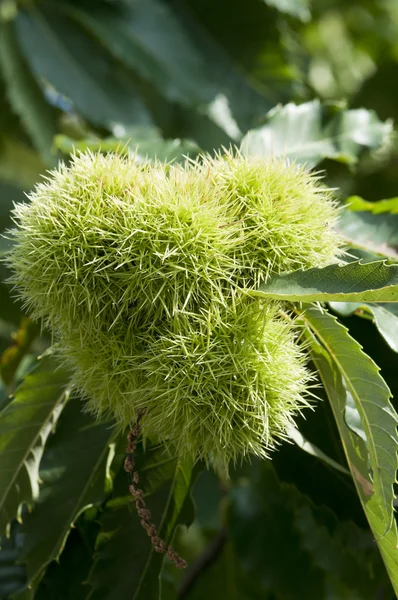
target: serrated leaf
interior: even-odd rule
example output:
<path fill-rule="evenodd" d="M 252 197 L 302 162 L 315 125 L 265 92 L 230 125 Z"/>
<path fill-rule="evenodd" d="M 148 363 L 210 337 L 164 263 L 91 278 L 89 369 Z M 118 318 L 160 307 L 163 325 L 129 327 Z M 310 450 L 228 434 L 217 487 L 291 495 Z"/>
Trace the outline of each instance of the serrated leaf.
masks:
<path fill-rule="evenodd" d="M 4 533 L 10 520 L 19 514 L 19 509 L 22 503 L 30 504 L 39 496 L 39 467 L 46 441 L 63 409 L 68 395 L 66 390 L 67 374 L 50 358 L 44 358 L 35 370 L 27 375 L 21 386 L 17 389 L 14 400 L 4 408 L 0 415 L 0 531 Z"/>
<path fill-rule="evenodd" d="M 103 4 L 93 9 L 86 10 L 67 4 L 59 4 L 64 13 L 72 17 L 98 39 L 110 52 L 116 58 L 148 80 L 168 99 L 190 105 L 210 102 L 216 92 L 215 84 L 209 79 L 206 64 L 179 22 L 171 8 L 155 0 L 137 0 L 132 6 L 121 5 L 108 6 Z"/>
<path fill-rule="evenodd" d="M 134 600 L 157 598 L 159 594 L 160 576 L 163 557 L 155 552 L 134 508 L 129 510 L 133 505 L 131 497 L 127 496 L 128 505 L 117 498 L 111 502 L 101 519 L 101 532 L 98 545 L 98 552 L 88 580 L 93 589 L 88 596 L 88 600 L 124 600 L 128 597 Z M 137 460 L 137 469 L 140 474 L 140 487 L 144 490 L 147 504 L 151 511 L 153 522 L 158 525 L 160 537 L 170 543 L 176 527 L 180 524 L 189 524 L 193 518 L 193 509 L 190 497 L 190 490 L 194 480 L 195 474 L 191 460 L 185 459 L 164 461 L 164 451 L 147 452 L 143 462 Z M 125 472 L 121 474 L 122 487 L 128 492 L 128 483 Z"/>
<path fill-rule="evenodd" d="M 268 5 L 276 8 L 282 12 L 298 18 L 303 21 L 307 21 L 311 19 L 310 5 L 309 0 L 264 0 Z"/>
<path fill-rule="evenodd" d="M 40 474 L 41 483 L 39 497 L 32 511 L 24 520 L 20 533 L 23 542 L 17 560 L 26 565 L 29 582 L 36 581 L 45 567 L 52 561 L 59 558 L 71 529 L 80 514 L 90 506 L 100 503 L 105 499 L 107 491 L 107 465 L 111 441 L 115 434 L 111 425 L 94 423 L 92 417 L 82 412 L 82 402 L 77 398 L 72 398 L 63 412 L 54 435 L 49 440 L 41 463 Z"/>
<path fill-rule="evenodd" d="M 398 418 L 390 402 L 390 391 L 380 375 L 378 368 L 349 334 L 346 328 L 330 315 L 312 306 L 301 315 L 316 337 L 311 337 L 312 356 L 330 401 L 347 459 L 358 494 L 386 566 L 395 591 L 398 592 L 398 555 L 396 550 L 398 543 L 398 534 L 393 512 L 393 485 L 396 477 L 398 440 L 397 431 Z M 351 399 L 350 394 L 360 418 L 360 426 L 366 437 L 366 441 L 347 425 L 347 408 Z"/>
<path fill-rule="evenodd" d="M 364 109 L 336 110 L 329 116 L 319 100 L 314 100 L 298 106 L 292 103 L 272 109 L 267 115 L 265 125 L 259 128 L 248 132 L 241 142 L 241 148 L 243 153 L 250 155 L 285 158 L 310 167 L 314 166 L 326 158 L 338 160 L 349 163 L 356 163 L 362 150 L 378 148 L 387 143 L 392 133 L 392 125 L 389 121 L 381 122 L 374 112 Z"/>
<path fill-rule="evenodd" d="M 398 352 L 398 305 L 386 304 L 385 306 L 379 305 L 375 305 L 364 303 L 340 302 L 330 302 L 329 306 L 338 314 L 345 317 L 350 316 L 355 314 L 361 317 L 369 318 L 369 314 L 373 316 L 374 323 L 382 336 L 393 351 Z"/>
<path fill-rule="evenodd" d="M 20 118 L 31 138 L 46 164 L 51 166 L 56 163 L 56 158 L 51 154 L 52 140 L 56 132 L 55 120 L 52 109 L 45 99 L 43 94 L 36 80 L 30 71 L 25 60 L 21 54 L 15 31 L 14 21 L 4 20 L 0 22 L 0 67 L 6 83 L 6 92 L 10 103 L 15 112 Z"/>
<path fill-rule="evenodd" d="M 398 302 L 398 265 L 389 265 L 382 261 L 369 262 L 371 263 L 353 262 L 343 265 L 335 264 L 322 268 L 315 268 L 272 276 L 267 283 L 261 285 L 258 290 L 250 291 L 249 295 L 295 302 L 321 302 L 340 301 L 353 302 L 357 301 L 374 302 Z"/>
<path fill-rule="evenodd" d="M 371 212 L 373 214 L 382 214 L 387 212 L 391 214 L 398 214 L 398 198 L 394 198 L 376 201 L 377 202 L 369 202 L 358 196 L 352 196 L 347 199 L 346 204 L 346 208 L 350 211 L 356 212 L 361 211 Z"/>
<path fill-rule="evenodd" d="M 149 113 L 141 100 L 131 79 L 122 68 L 116 66 L 100 45 L 87 36 L 67 18 L 61 16 L 54 5 L 47 3 L 40 6 L 36 5 L 31 8 L 21 8 L 18 12 L 16 23 L 20 45 L 31 68 L 38 78 L 44 78 L 73 102 L 75 109 L 83 114 L 87 119 L 100 126 L 112 127 L 114 123 L 121 123 L 125 126 L 151 123 Z"/>

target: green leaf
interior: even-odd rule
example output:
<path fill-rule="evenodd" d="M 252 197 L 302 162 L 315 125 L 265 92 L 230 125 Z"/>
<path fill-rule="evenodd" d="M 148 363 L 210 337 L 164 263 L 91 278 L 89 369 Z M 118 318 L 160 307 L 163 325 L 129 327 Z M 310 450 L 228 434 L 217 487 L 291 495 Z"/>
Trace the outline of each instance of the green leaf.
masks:
<path fill-rule="evenodd" d="M 163 557 L 155 552 L 135 510 L 128 510 L 133 505 L 131 496 L 125 496 L 111 501 L 101 520 L 102 529 L 98 542 L 98 552 L 88 580 L 93 589 L 88 596 L 89 600 L 124 600 L 128 598 L 138 600 L 159 597 L 160 575 Z M 158 527 L 160 537 L 170 544 L 176 527 L 180 524 L 189 524 L 193 519 L 193 509 L 190 495 L 190 491 L 196 473 L 190 459 L 174 460 L 166 460 L 162 449 L 149 452 L 144 456 L 145 462 L 137 459 L 137 469 L 140 474 L 140 487 L 144 491 L 147 504 L 152 514 L 152 520 Z M 125 473 L 120 473 L 121 489 L 128 493 L 128 481 Z"/>
<path fill-rule="evenodd" d="M 164 140 L 156 130 L 152 128 L 135 128 L 130 131 L 130 136 L 121 138 L 110 137 L 103 139 L 99 138 L 76 140 L 64 135 L 59 135 L 55 137 L 54 142 L 55 147 L 68 155 L 76 150 L 83 151 L 89 150 L 95 152 L 117 152 L 136 156 L 138 160 L 142 159 L 159 160 L 163 162 L 171 162 L 177 160 L 184 160 L 185 156 L 196 156 L 200 150 L 196 143 L 186 140 Z"/>
<path fill-rule="evenodd" d="M 308 21 L 311 19 L 310 6 L 309 0 L 264 0 L 268 5 L 276 8 L 282 12 L 298 18 L 304 21 Z"/>
<path fill-rule="evenodd" d="M 221 29 L 225 30 L 225 24 L 228 20 L 228 15 L 222 6 L 217 7 L 214 3 L 209 3 L 202 8 L 208 16 L 204 19 L 202 14 L 201 22 L 186 10 L 178 10 L 178 16 L 183 23 L 190 38 L 198 50 L 206 67 L 209 79 L 214 83 L 215 90 L 211 105 L 203 106 L 198 116 L 206 115 L 233 139 L 239 140 L 243 132 L 256 125 L 278 100 L 278 95 L 275 91 L 273 85 L 260 84 L 245 73 L 231 58 L 231 53 L 226 52 L 218 33 L 217 24 L 214 31 L 212 17 L 217 15 L 219 10 L 221 18 Z M 196 129 L 207 128 L 206 122 L 201 119 L 196 119 L 194 114 L 187 114 L 188 130 L 192 127 Z M 188 137 L 195 137 L 203 148 L 202 139 L 198 130 L 198 136 L 184 133 Z M 210 151 L 215 147 L 210 145 L 205 147 Z M 213 30 L 213 37 L 208 31 Z"/>
<path fill-rule="evenodd" d="M 371 212 L 373 214 L 381 214 L 387 212 L 393 214 L 398 214 L 398 198 L 394 198 L 376 201 L 377 202 L 369 202 L 358 196 L 352 196 L 347 199 L 346 204 L 347 209 L 354 212 L 363 211 Z"/>
<path fill-rule="evenodd" d="M 112 127 L 113 123 L 121 123 L 127 126 L 152 122 L 149 114 L 142 102 L 131 79 L 124 70 L 117 66 L 101 47 L 88 37 L 68 19 L 60 15 L 56 8 L 49 3 L 45 3 L 39 10 L 37 5 L 19 10 L 16 23 L 19 41 L 26 58 L 37 78 L 44 78 L 60 92 L 72 100 L 75 109 L 83 114 L 87 119 L 100 126 Z"/>
<path fill-rule="evenodd" d="M 379 373 L 379 369 L 363 351 L 358 343 L 348 335 L 347 329 L 332 316 L 314 307 L 305 311 L 301 316 L 317 338 L 311 338 L 312 356 L 330 401 L 347 459 L 358 494 L 386 566 L 396 593 L 398 592 L 398 555 L 396 550 L 398 543 L 398 535 L 393 513 L 394 485 L 397 467 L 397 449 L 398 445 L 397 426 L 398 418 L 390 402 L 390 391 Z M 360 429 L 348 427 L 348 421 L 352 422 L 353 401 L 356 410 Z"/>
<path fill-rule="evenodd" d="M 7 599 L 14 594 L 25 588 L 27 580 L 26 577 L 26 570 L 23 565 L 18 565 L 16 561 L 21 540 L 18 536 L 18 524 L 14 523 L 11 529 L 9 537 L 3 536 L 0 537 L 0 598 Z"/>
<path fill-rule="evenodd" d="M 56 164 L 56 158 L 51 154 L 52 140 L 56 132 L 55 121 L 52 108 L 46 101 L 36 80 L 30 71 L 25 60 L 21 54 L 15 31 L 14 20 L 0 21 L 0 67 L 6 83 L 6 92 L 11 106 L 18 115 L 47 166 Z"/>
<path fill-rule="evenodd" d="M 309 167 L 313 167 L 326 158 L 338 160 L 349 163 L 356 163 L 362 150 L 379 148 L 389 140 L 392 130 L 392 125 L 389 121 L 381 122 L 373 111 L 364 109 L 342 110 L 335 109 L 330 115 L 317 99 L 298 106 L 292 103 L 274 108 L 267 114 L 266 123 L 261 127 L 248 132 L 242 141 L 241 146 L 242 152 L 249 155 L 256 155 L 266 157 L 280 157 L 292 160 L 299 164 L 304 164 Z"/>
<path fill-rule="evenodd" d="M 233 544 L 245 574 L 244 589 L 249 598 L 264 598 L 273 597 L 285 600 L 299 600 L 333 598 L 349 600 L 370 600 L 374 598 L 379 582 L 364 557 L 363 551 L 348 554 L 348 548 L 343 546 L 337 534 L 337 522 L 329 511 L 317 507 L 293 485 L 281 482 L 271 462 L 255 460 L 249 471 L 236 479 L 231 491 L 231 506 L 228 512 L 228 526 Z"/>
<path fill-rule="evenodd" d="M 373 600 L 382 589 L 387 592 L 387 574 L 383 577 L 383 566 L 380 555 L 375 557 L 375 545 L 371 535 L 355 526 L 352 522 L 330 523 L 332 515 L 322 514 L 325 510 L 313 506 L 312 502 L 301 497 L 301 502 L 297 508 L 295 518 L 296 530 L 300 532 L 303 550 L 307 552 L 312 556 L 313 564 L 324 572 L 325 578 L 326 597 L 341 600 Z M 348 540 L 344 534 L 349 535 Z"/>
<path fill-rule="evenodd" d="M 55 434 L 49 439 L 41 462 L 40 473 L 40 494 L 32 512 L 24 520 L 20 532 L 23 543 L 18 556 L 18 562 L 26 564 L 29 582 L 36 581 L 50 561 L 58 559 L 73 525 L 81 513 L 89 507 L 103 501 L 109 489 L 108 460 L 111 440 L 115 436 L 113 427 L 109 424 L 99 424 L 94 422 L 92 417 L 82 412 L 82 402 L 77 398 L 72 398 L 64 410 L 59 420 Z"/>
<path fill-rule="evenodd" d="M 4 350 L 0 357 L 0 374 L 2 379 L 5 384 L 9 385 L 12 383 L 20 363 L 29 351 L 33 342 L 39 333 L 40 330 L 38 324 L 26 317 L 23 318 L 19 329 L 15 332 L 13 332 L 13 343 Z"/>
<path fill-rule="evenodd" d="M 380 333 L 393 351 L 398 352 L 398 305 L 385 304 L 385 306 L 362 303 L 340 302 L 330 302 L 329 306 L 338 314 L 345 317 L 355 314 L 361 317 L 369 318 L 369 315 L 372 315 L 375 324 Z"/>
<path fill-rule="evenodd" d="M 66 390 L 67 375 L 51 358 L 44 358 L 36 369 L 27 375 L 23 383 L 16 392 L 14 400 L 4 408 L 0 415 L 0 531 L 4 532 L 11 519 L 20 514 L 20 508 L 22 503 L 30 504 L 39 497 L 39 467 L 45 443 L 65 404 L 68 394 Z"/>
<path fill-rule="evenodd" d="M 12 226 L 12 221 L 10 211 L 14 208 L 14 203 L 26 201 L 26 197 L 21 188 L 5 182 L 0 179 L 0 199 L 1 197 L 0 205 L 0 261 L 5 255 L 10 245 L 9 241 L 4 239 L 1 235 L 4 231 Z M 0 268 L 2 272 L 6 269 L 4 266 Z M 1 272 L 0 277 L 4 282 L 4 279 Z M 1 155 L 0 157 L 0 171 L 1 169 Z M 2 306 L 2 312 L 4 313 Z"/>
<path fill-rule="evenodd" d="M 251 600 L 264 597 L 265 596 L 258 596 L 258 588 L 255 595 L 251 595 L 247 592 L 245 579 L 240 562 L 238 558 L 236 549 L 231 541 L 227 540 L 223 546 L 221 551 L 214 561 L 204 568 L 198 579 L 194 584 L 188 594 L 179 596 L 188 600 L 215 600 L 224 598 L 230 600 Z M 176 596 L 169 596 L 174 599 Z"/>
<path fill-rule="evenodd" d="M 161 94 L 170 100 L 190 105 L 211 101 L 216 91 L 215 86 L 209 77 L 205 62 L 186 33 L 173 12 L 167 5 L 155 0 L 139 0 L 129 7 L 123 4 L 110 6 L 101 5 L 93 9 L 86 10 L 66 4 L 59 5 L 63 12 L 72 17 L 98 39 L 114 57 L 136 71 L 155 86 Z"/>
<path fill-rule="evenodd" d="M 10 137 L 8 137 L 2 140 L 2 146 L 0 149 L 0 180 L 12 185 L 19 189 L 30 189 L 37 181 L 41 173 L 43 173 L 45 166 L 40 159 L 39 154 L 26 145 Z"/>
<path fill-rule="evenodd" d="M 381 213 L 375 214 L 373 212 L 361 210 L 357 212 L 345 210 L 341 213 L 338 225 L 338 230 L 345 238 L 349 245 L 363 250 L 369 253 L 376 253 L 398 261 L 398 214 Z"/>
<path fill-rule="evenodd" d="M 296 427 L 289 425 L 286 431 L 287 431 L 288 437 L 299 447 L 304 451 L 313 456 L 316 457 L 333 468 L 345 474 L 349 474 L 348 470 L 326 454 L 318 447 L 307 440 Z"/>
<path fill-rule="evenodd" d="M 59 559 L 52 562 L 36 585 L 31 586 L 34 600 L 58 600 L 61 589 L 64 598 L 70 600 L 86 600 L 88 590 L 86 583 L 87 577 L 93 561 L 95 537 L 98 533 L 99 528 L 97 519 L 99 511 L 98 507 L 92 507 L 83 513 L 76 522 L 67 538 L 65 546 Z"/>
<path fill-rule="evenodd" d="M 322 268 L 314 268 L 303 271 L 296 271 L 273 276 L 257 290 L 248 292 L 250 295 L 295 302 L 339 301 L 392 302 L 398 302 L 398 265 L 389 265 L 382 261 L 376 261 L 370 263 L 354 262 L 342 265 L 335 264 Z"/>

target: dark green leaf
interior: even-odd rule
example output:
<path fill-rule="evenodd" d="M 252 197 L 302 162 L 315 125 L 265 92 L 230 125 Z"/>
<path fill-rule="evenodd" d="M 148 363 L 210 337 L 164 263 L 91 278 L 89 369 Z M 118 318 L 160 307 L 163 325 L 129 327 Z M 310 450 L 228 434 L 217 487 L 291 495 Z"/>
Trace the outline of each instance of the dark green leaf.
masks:
<path fill-rule="evenodd" d="M 61 555 L 57 562 L 53 561 L 47 568 L 34 593 L 35 600 L 59 600 L 60 591 L 61 589 L 64 598 L 70 600 L 86 600 L 87 590 L 86 580 L 92 564 L 92 560 L 93 548 L 86 536 L 82 536 L 80 529 L 82 523 L 86 524 L 89 519 L 85 519 L 86 514 L 92 512 L 95 514 L 97 511 L 93 508 L 82 515 L 71 530 Z M 98 528 L 96 522 L 89 522 L 95 532 Z"/>
<path fill-rule="evenodd" d="M 285 600 L 300 600 L 306 598 L 323 598 L 323 577 L 319 570 L 313 567 L 311 556 L 303 550 L 299 532 L 295 531 L 294 512 L 297 501 L 297 492 L 292 488 L 281 486 L 270 463 L 265 460 L 263 464 L 256 463 L 250 473 L 250 479 L 243 479 L 233 490 L 232 504 L 229 519 L 232 539 L 246 574 L 246 586 L 251 583 L 253 590 L 262 591 L 262 597 L 267 597 L 271 593 Z"/>
<path fill-rule="evenodd" d="M 39 467 L 45 443 L 65 404 L 68 395 L 66 389 L 67 375 L 51 358 L 44 358 L 36 369 L 27 375 L 25 380 L 16 392 L 14 400 L 4 408 L 0 415 L 0 531 L 4 532 L 11 519 L 19 514 L 19 510 L 22 503 L 30 503 L 39 496 Z"/>
<path fill-rule="evenodd" d="M 367 318 L 371 315 L 378 330 L 393 351 L 398 352 L 398 305 L 394 304 L 379 305 L 375 305 L 363 303 L 339 302 L 330 302 L 329 305 L 334 311 L 342 316 L 350 316 L 354 314 L 360 316 Z"/>
<path fill-rule="evenodd" d="M 88 507 L 102 502 L 109 488 L 109 479 L 107 468 L 111 440 L 114 436 L 114 430 L 110 424 L 98 424 L 88 415 L 82 412 L 82 405 L 78 398 L 72 398 L 63 412 L 55 433 L 47 443 L 40 469 L 41 484 L 39 497 L 32 512 L 24 520 L 20 534 L 23 539 L 23 544 L 18 557 L 19 562 L 26 564 L 29 582 L 36 580 L 50 561 L 59 558 L 71 529 L 80 514 Z"/>
<path fill-rule="evenodd" d="M 328 116 L 325 109 L 317 99 L 298 106 L 292 103 L 285 106 L 278 106 L 268 113 L 265 125 L 248 133 L 242 140 L 241 149 L 246 154 L 268 157 L 272 156 L 293 160 L 297 163 L 312 167 L 326 158 L 334 159 L 349 163 L 355 163 L 363 149 L 373 149 L 378 148 L 387 142 L 391 135 L 393 125 L 389 122 L 381 122 L 374 112 L 365 109 L 345 110 L 336 110 Z"/>
<path fill-rule="evenodd" d="M 250 291 L 250 295 L 296 302 L 339 301 L 352 302 L 356 301 L 375 302 L 398 302 L 398 265 L 388 265 L 383 260 L 369 263 L 354 262 L 343 265 L 335 264 L 322 268 L 316 268 L 273 276 L 267 283 L 261 285 L 258 290 Z"/>
<path fill-rule="evenodd" d="M 168 99 L 190 105 L 211 101 L 216 92 L 215 84 L 209 79 L 206 64 L 186 33 L 173 12 L 167 5 L 155 0 L 136 0 L 131 6 L 113 6 L 101 5 L 93 10 L 85 10 L 69 5 L 60 5 L 65 13 L 70 15 L 99 39 L 115 57 L 138 72 L 143 78 L 147 79 Z"/>
<path fill-rule="evenodd" d="M 216 556 L 214 560 L 203 572 L 187 594 L 181 597 L 187 600 L 215 600 L 223 598 L 230 600 L 256 600 L 265 597 L 258 594 L 254 595 L 247 593 L 244 576 L 241 565 L 238 558 L 236 549 L 231 542 L 227 540 L 220 553 Z"/>
<path fill-rule="evenodd" d="M 280 482 L 270 461 L 255 461 L 250 471 L 237 481 L 232 490 L 232 501 L 228 520 L 232 540 L 245 575 L 245 590 L 249 598 L 266 598 L 273 597 L 285 600 L 298 600 L 335 598 L 341 600 L 373 600 L 378 584 L 371 570 L 360 553 L 350 555 L 342 545 L 335 532 L 337 524 L 332 514 L 325 510 L 318 508 L 294 486 Z"/>
<path fill-rule="evenodd" d="M 21 188 L 6 182 L 0 179 L 0 234 L 12 226 L 12 222 L 10 212 L 13 208 L 15 202 L 22 202 L 27 199 Z M 10 243 L 2 237 L 0 237 L 0 259 L 5 256 L 5 254 Z M 0 157 L 0 170 L 1 168 L 1 155 Z"/>
<path fill-rule="evenodd" d="M 52 165 L 56 162 L 55 156 L 51 154 L 52 140 L 56 132 L 55 121 L 52 109 L 45 99 L 39 86 L 29 69 L 24 58 L 21 54 L 15 32 L 14 21 L 0 21 L 0 67 L 6 83 L 6 91 L 11 105 L 20 118 L 27 131 L 30 135 L 34 144 L 47 164 Z"/>
<path fill-rule="evenodd" d="M 204 106 L 201 111 L 203 115 L 207 115 L 234 140 L 239 140 L 242 134 L 258 123 L 263 116 L 277 101 L 278 97 L 273 90 L 272 86 L 260 86 L 236 66 L 229 53 L 225 52 L 217 37 L 212 37 L 206 29 L 187 11 L 183 10 L 180 3 L 181 10 L 177 13 L 183 23 L 190 38 L 197 48 L 205 64 L 209 79 L 214 82 L 215 88 L 214 98 L 210 106 Z M 209 2 L 209 11 L 205 11 L 212 21 L 212 14 L 220 8 Z M 196 123 L 194 115 L 188 115 L 190 124 L 192 120 L 194 126 L 200 127 L 202 122 Z M 221 14 L 227 18 L 226 10 L 221 5 Z M 187 137 L 193 137 L 189 133 Z"/>
<path fill-rule="evenodd" d="M 160 575 L 163 557 L 154 552 L 151 542 L 141 524 L 135 509 L 129 510 L 132 505 L 131 498 L 127 496 L 127 506 L 125 499 L 117 498 L 110 503 L 101 520 L 102 531 L 99 538 L 97 557 L 89 577 L 89 583 L 93 588 L 89 596 L 89 600 L 124 600 L 128 597 L 135 600 L 153 598 L 157 598 L 159 593 Z M 175 528 L 180 524 L 189 524 L 193 518 L 193 509 L 190 497 L 190 490 L 193 483 L 194 474 L 191 460 L 165 461 L 164 451 L 156 451 L 145 454 L 146 462 L 136 468 L 143 476 L 140 480 L 140 486 L 150 497 L 146 502 L 152 513 L 153 520 L 159 527 L 159 536 L 167 542 L 171 542 Z M 122 473 L 122 485 L 128 492 L 128 483 L 125 473 Z"/>
<path fill-rule="evenodd" d="M 76 109 L 97 125 L 110 127 L 117 122 L 127 125 L 150 123 L 149 114 L 138 95 L 136 89 L 131 80 L 121 67 L 114 64 L 101 47 L 84 34 L 69 20 L 58 13 L 49 3 L 39 10 L 38 6 L 18 11 L 17 30 L 21 46 L 32 69 L 38 78 L 45 78 L 61 93 L 71 99 Z"/>
<path fill-rule="evenodd" d="M 25 588 L 27 582 L 26 571 L 23 565 L 18 565 L 16 561 L 21 540 L 18 536 L 18 524 L 13 522 L 9 537 L 3 536 L 0 537 L 0 599 L 8 599 L 11 595 L 16 593 Z"/>
<path fill-rule="evenodd" d="M 394 589 L 398 593 L 398 556 L 396 550 L 398 543 L 398 535 L 393 513 L 393 485 L 395 481 L 397 466 L 397 416 L 389 400 L 390 392 L 373 361 L 362 351 L 360 346 L 348 333 L 345 327 L 337 322 L 334 317 L 313 307 L 307 310 L 302 316 L 318 339 L 311 337 L 312 357 L 318 370 L 331 404 L 348 462 L 358 494 L 389 573 Z M 353 423 L 353 413 L 356 409 L 357 416 L 355 429 L 347 423 Z"/>

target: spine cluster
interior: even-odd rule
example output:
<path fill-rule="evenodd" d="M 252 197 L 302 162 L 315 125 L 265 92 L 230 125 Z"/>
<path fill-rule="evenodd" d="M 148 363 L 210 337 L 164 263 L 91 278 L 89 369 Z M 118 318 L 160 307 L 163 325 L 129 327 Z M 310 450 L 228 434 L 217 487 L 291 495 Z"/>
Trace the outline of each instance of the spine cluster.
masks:
<path fill-rule="evenodd" d="M 333 228 L 339 210 L 317 175 L 297 166 L 231 152 L 214 157 L 205 156 L 182 165 L 140 164 L 120 155 L 80 154 L 51 174 L 32 191 L 29 203 L 17 205 L 14 214 L 17 227 L 12 233 L 13 245 L 8 261 L 13 273 L 12 279 L 30 315 L 51 329 L 59 354 L 71 369 L 73 386 L 82 393 L 88 409 L 98 417 L 112 417 L 122 430 L 134 423 L 143 409 L 144 434 L 177 456 L 186 456 L 228 469 L 228 465 L 252 454 L 265 458 L 286 434 L 287 426 L 308 405 L 312 381 L 303 347 L 299 343 L 300 330 L 293 319 L 281 318 L 281 304 L 251 298 L 249 292 L 275 273 L 322 266 L 335 262 L 340 253 L 340 241 Z"/>

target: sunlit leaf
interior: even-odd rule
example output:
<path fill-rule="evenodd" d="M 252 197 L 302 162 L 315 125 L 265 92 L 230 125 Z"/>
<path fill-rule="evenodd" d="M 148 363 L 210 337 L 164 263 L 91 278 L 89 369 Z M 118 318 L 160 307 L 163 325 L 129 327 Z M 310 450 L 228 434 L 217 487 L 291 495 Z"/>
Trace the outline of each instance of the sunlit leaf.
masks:
<path fill-rule="evenodd" d="M 370 211 L 356 211 L 344 210 L 341 214 L 338 226 L 338 231 L 342 234 L 349 244 L 355 248 L 359 248 L 367 252 L 383 255 L 395 261 L 398 261 L 398 215 L 384 212 L 378 213 L 374 213 Z"/>
<path fill-rule="evenodd" d="M 398 589 L 398 556 L 396 550 L 398 543 L 397 527 L 393 515 L 393 485 L 396 477 L 398 440 L 397 431 L 397 416 L 390 402 L 390 393 L 375 364 L 362 350 L 359 344 L 349 336 L 346 328 L 330 315 L 314 307 L 306 310 L 303 316 L 316 337 L 311 337 L 312 356 L 330 401 L 347 459 L 359 497 L 380 550 L 396 593 Z M 357 412 L 360 430 L 348 426 L 348 415 L 347 408 L 352 406 L 352 401 Z"/>
<path fill-rule="evenodd" d="M 276 157 L 285 158 L 310 167 L 314 166 L 326 158 L 338 160 L 349 163 L 355 163 L 363 150 L 378 148 L 387 142 L 391 135 L 392 129 L 392 123 L 380 121 L 374 112 L 364 109 L 342 110 L 336 110 L 329 115 L 318 99 L 298 106 L 292 103 L 274 108 L 268 113 L 265 125 L 259 128 L 248 132 L 241 142 L 242 151 L 246 154 L 267 157 Z"/>
<path fill-rule="evenodd" d="M 375 324 L 380 333 L 393 351 L 398 352 L 398 304 L 375 305 L 363 303 L 341 302 L 330 302 L 329 306 L 338 314 L 345 317 L 353 315 L 353 314 L 367 318 L 373 318 Z"/>
<path fill-rule="evenodd" d="M 355 262 L 342 265 L 336 264 L 321 268 L 314 268 L 303 271 L 296 271 L 271 277 L 267 283 L 261 285 L 258 290 L 250 291 L 250 295 L 266 298 L 270 298 L 295 302 L 340 301 L 353 302 L 357 301 L 374 302 L 398 302 L 398 265 L 388 265 L 383 260 L 369 263 Z"/>
<path fill-rule="evenodd" d="M 291 15 L 299 18 L 303 21 L 308 21 L 311 17 L 309 0 L 264 0 L 267 4 L 276 8 L 280 11 Z"/>
<path fill-rule="evenodd" d="M 347 208 L 351 211 L 357 212 L 362 211 L 370 212 L 373 214 L 380 214 L 385 213 L 398 214 L 398 198 L 394 198 L 382 200 L 375 202 L 369 202 L 358 196 L 352 196 L 347 199 L 346 204 Z"/>
<path fill-rule="evenodd" d="M 88 150 L 96 152 L 100 151 L 105 152 L 117 152 L 134 156 L 139 160 L 156 159 L 165 162 L 184 160 L 184 157 L 188 155 L 192 157 L 198 154 L 200 150 L 196 144 L 188 140 L 166 140 L 161 137 L 157 131 L 151 128 L 133 129 L 128 136 L 121 138 L 90 139 L 75 140 L 64 135 L 59 135 L 54 138 L 54 146 L 65 154 L 73 153 L 75 150 L 84 151 Z"/>

